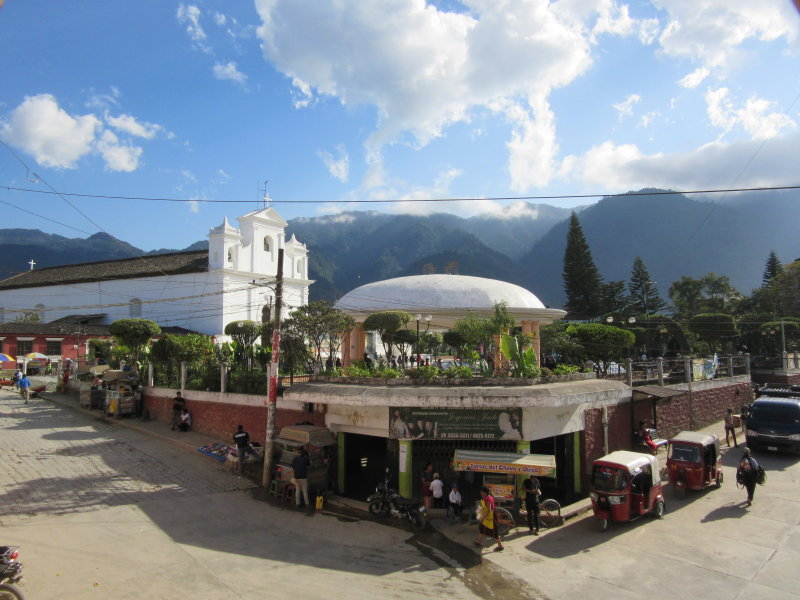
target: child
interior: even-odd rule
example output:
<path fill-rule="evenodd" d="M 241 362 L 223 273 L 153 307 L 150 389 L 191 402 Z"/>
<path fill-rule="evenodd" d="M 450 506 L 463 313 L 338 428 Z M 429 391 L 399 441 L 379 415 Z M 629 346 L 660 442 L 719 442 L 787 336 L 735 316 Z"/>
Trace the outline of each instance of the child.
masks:
<path fill-rule="evenodd" d="M 462 498 L 457 484 L 453 484 L 448 497 L 448 505 L 447 520 L 450 522 L 455 522 L 460 518 L 462 509 Z"/>
<path fill-rule="evenodd" d="M 432 482 L 430 483 L 430 487 L 433 499 L 433 504 L 435 508 L 443 508 L 443 501 L 444 495 L 443 493 L 444 485 L 440 478 L 438 473 L 434 473 Z"/>

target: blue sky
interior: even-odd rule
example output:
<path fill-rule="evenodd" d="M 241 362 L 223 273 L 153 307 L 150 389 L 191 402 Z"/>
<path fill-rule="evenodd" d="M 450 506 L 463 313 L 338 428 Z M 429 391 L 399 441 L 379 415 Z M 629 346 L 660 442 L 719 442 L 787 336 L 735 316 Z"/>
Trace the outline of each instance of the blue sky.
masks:
<path fill-rule="evenodd" d="M 210 227 L 256 208 L 263 180 L 278 211 L 287 219 L 357 209 L 418 213 L 446 210 L 465 216 L 486 211 L 513 219 L 528 212 L 521 202 L 410 203 L 405 199 L 514 197 L 557 194 L 617 193 L 650 186 L 685 190 L 798 184 L 797 151 L 800 146 L 800 17 L 790 0 L 653 0 L 645 3 L 608 0 L 439 0 L 282 0 L 175 2 L 164 0 L 77 2 L 6 0 L 0 11 L 0 43 L 4 74 L 0 97 L 0 138 L 16 155 L 0 146 L 0 186 L 91 195 L 241 201 L 245 204 L 171 203 L 55 196 L 0 188 L 6 227 L 34 228 L 74 238 L 102 230 L 144 249 L 182 247 L 205 237 Z M 587 200 L 546 201 L 571 208 Z M 387 200 L 380 204 L 355 204 L 364 200 Z"/>

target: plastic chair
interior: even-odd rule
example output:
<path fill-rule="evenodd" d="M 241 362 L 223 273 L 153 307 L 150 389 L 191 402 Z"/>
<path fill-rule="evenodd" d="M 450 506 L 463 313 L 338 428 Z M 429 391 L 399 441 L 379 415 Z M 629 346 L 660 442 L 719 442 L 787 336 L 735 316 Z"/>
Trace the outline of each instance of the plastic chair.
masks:
<path fill-rule="evenodd" d="M 269 496 L 277 496 L 280 481 L 276 479 L 273 479 L 270 484 L 270 485 L 268 493 Z"/>
<path fill-rule="evenodd" d="M 286 486 L 285 499 L 286 503 L 294 503 L 296 494 L 296 486 L 290 483 Z"/>
<path fill-rule="evenodd" d="M 276 494 L 277 498 L 280 499 L 285 500 L 286 496 L 287 490 L 290 485 L 288 482 L 283 481 L 279 481 Z"/>

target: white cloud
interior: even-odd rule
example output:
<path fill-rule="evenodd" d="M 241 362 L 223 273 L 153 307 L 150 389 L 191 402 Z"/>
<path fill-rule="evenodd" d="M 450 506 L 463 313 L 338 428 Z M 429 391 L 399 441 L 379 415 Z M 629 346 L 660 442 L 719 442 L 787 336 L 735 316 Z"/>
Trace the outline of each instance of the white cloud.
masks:
<path fill-rule="evenodd" d="M 619 121 L 622 121 L 626 117 L 633 116 L 633 106 L 641 100 L 641 97 L 637 94 L 631 94 L 622 102 L 613 104 L 612 106 L 618 113 Z"/>
<path fill-rule="evenodd" d="M 532 114 L 521 106 L 508 108 L 505 112 L 515 125 L 511 139 L 507 144 L 509 155 L 509 171 L 511 178 L 511 189 L 523 192 L 533 186 L 545 186 L 555 174 L 555 158 L 558 153 L 558 145 L 556 139 L 555 116 L 549 105 L 546 96 L 541 97 L 531 97 L 529 101 L 533 110 Z"/>
<path fill-rule="evenodd" d="M 729 97 L 729 90 L 723 87 L 716 90 L 710 90 L 706 93 L 707 111 L 711 124 L 721 129 L 726 133 L 740 125 L 744 131 L 754 139 L 764 140 L 774 138 L 786 130 L 795 128 L 796 124 L 788 115 L 778 112 L 769 112 L 776 103 L 754 96 L 747 100 L 743 106 L 737 108 Z"/>
<path fill-rule="evenodd" d="M 546 184 L 550 169 L 520 176 L 524 163 L 538 167 L 550 163 L 557 148 L 553 140 L 554 118 L 546 102 L 550 90 L 571 83 L 591 66 L 591 45 L 584 25 L 548 2 L 465 0 L 465 13 L 445 12 L 418 0 L 385 0 L 381 2 L 298 0 L 255 0 L 262 23 L 257 32 L 266 58 L 291 79 L 298 93 L 294 106 L 308 106 L 316 95 L 332 96 L 348 107 L 367 105 L 376 107 L 378 118 L 376 130 L 365 140 L 369 183 L 381 181 L 382 148 L 409 133 L 419 148 L 427 144 L 452 124 L 471 121 L 473 109 L 502 110 L 515 126 L 509 144 L 509 168 L 515 187 Z M 536 148 L 541 156 L 535 161 L 522 161 L 518 151 L 524 148 Z M 341 31 L 349 32 L 343 41 Z"/>
<path fill-rule="evenodd" d="M 638 122 L 637 127 L 646 128 L 657 118 L 661 116 L 661 113 L 658 111 L 651 111 L 641 116 L 639 123 Z"/>
<path fill-rule="evenodd" d="M 320 150 L 317 154 L 333 177 L 344 183 L 348 181 L 349 173 L 349 156 L 344 145 L 338 145 L 336 148 L 337 157 L 329 152 Z"/>
<path fill-rule="evenodd" d="M 71 115 L 59 105 L 55 97 L 49 94 L 28 97 L 12 111 L 8 120 L 0 123 L 0 134 L 6 141 L 34 157 L 39 164 L 55 168 L 76 168 L 79 160 L 87 155 L 98 154 L 104 159 L 107 170 L 129 172 L 137 170 L 143 150 L 127 141 L 122 141 L 114 132 L 104 127 L 102 120 L 96 114 Z M 130 115 L 123 114 L 118 117 L 106 117 L 107 122 L 121 132 L 147 139 L 154 137 L 161 127 L 152 123 L 140 122 Z"/>
<path fill-rule="evenodd" d="M 194 200 L 190 200 L 187 204 L 189 209 L 192 213 L 199 213 L 200 205 L 199 201 Z"/>
<path fill-rule="evenodd" d="M 800 32 L 800 25 L 791 2 L 783 0 L 724 0 L 654 0 L 654 4 L 667 12 L 668 22 L 658 39 L 664 52 L 667 56 L 693 59 L 710 68 L 728 68 L 738 61 L 742 44 L 749 40 L 772 41 L 784 37 L 790 42 L 794 42 Z"/>
<path fill-rule="evenodd" d="M 683 77 L 678 83 L 681 86 L 688 89 L 693 89 L 695 88 L 710 75 L 710 70 L 704 67 L 700 67 Z"/>
<path fill-rule="evenodd" d="M 119 99 L 121 96 L 121 92 L 117 86 L 110 86 L 110 93 L 102 94 L 93 94 L 85 104 L 89 108 L 107 109 L 111 106 L 119 106 Z"/>
<path fill-rule="evenodd" d="M 135 117 L 127 114 L 123 114 L 117 117 L 106 116 L 106 122 L 117 130 L 139 137 L 147 139 L 152 139 L 161 129 L 160 125 L 147 122 L 138 122 Z"/>
<path fill-rule="evenodd" d="M 33 156 L 39 164 L 50 167 L 61 168 L 75 168 L 78 160 L 93 150 L 96 135 L 102 126 L 100 120 L 93 114 L 71 116 L 59 106 L 54 96 L 47 94 L 41 94 L 36 96 L 28 97 L 16 108 L 12 112 L 8 122 L 3 122 L 1 130 L 3 139 Z"/>
<path fill-rule="evenodd" d="M 116 135 L 109 130 L 104 130 L 97 142 L 97 149 L 104 159 L 109 170 L 116 171 L 131 172 L 137 169 L 139 165 L 139 159 L 142 153 L 142 148 L 120 143 Z"/>
<path fill-rule="evenodd" d="M 176 15 L 179 23 L 186 25 L 186 32 L 193 41 L 197 42 L 201 42 L 208 37 L 200 23 L 201 11 L 197 5 L 188 5 L 180 3 Z"/>
<path fill-rule="evenodd" d="M 221 27 L 225 26 L 227 22 L 227 17 L 224 13 L 215 12 L 213 16 L 215 24 Z"/>
<path fill-rule="evenodd" d="M 738 187 L 755 187 L 789 185 L 796 184 L 796 148 L 800 146 L 800 134 L 796 130 L 790 134 L 774 138 L 767 145 L 758 140 L 740 140 L 730 144 L 719 142 L 709 143 L 687 152 L 667 154 L 661 153 L 646 155 L 634 144 L 617 145 L 608 141 L 592 148 L 581 156 L 568 156 L 564 162 L 564 173 L 594 189 L 616 193 L 625 190 L 654 187 L 682 190 L 723 188 L 734 185 Z"/>
<path fill-rule="evenodd" d="M 214 77 L 221 80 L 230 80 L 242 85 L 246 84 L 247 75 L 238 70 L 236 63 L 232 61 L 230 61 L 224 64 L 220 63 L 216 63 L 213 68 Z"/>

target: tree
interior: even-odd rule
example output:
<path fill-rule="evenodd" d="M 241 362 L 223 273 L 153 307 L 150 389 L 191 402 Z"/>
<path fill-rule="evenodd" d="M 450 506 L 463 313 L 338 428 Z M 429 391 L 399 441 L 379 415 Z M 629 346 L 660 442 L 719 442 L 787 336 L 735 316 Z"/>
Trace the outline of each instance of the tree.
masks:
<path fill-rule="evenodd" d="M 728 313 L 733 312 L 731 303 L 741 296 L 731 284 L 728 276 L 717 276 L 714 272 L 706 274 L 701 280 L 706 297 L 706 306 L 707 312 Z"/>
<path fill-rule="evenodd" d="M 153 344 L 150 351 L 151 358 L 158 363 L 158 367 L 165 369 L 167 380 L 171 384 L 179 375 L 181 362 L 194 363 L 206 363 L 213 360 L 215 356 L 215 345 L 209 336 L 197 334 L 175 335 L 167 334 Z"/>
<path fill-rule="evenodd" d="M 460 358 L 462 357 L 466 341 L 458 331 L 452 330 L 447 330 L 442 335 L 443 344 L 444 343 L 455 351 L 455 355 Z"/>
<path fill-rule="evenodd" d="M 774 250 L 772 250 L 768 256 L 762 278 L 762 287 L 767 287 L 777 275 L 783 272 L 783 268 L 782 264 Z"/>
<path fill-rule="evenodd" d="M 322 363 L 322 350 L 326 343 L 331 356 L 341 345 L 344 334 L 355 326 L 355 319 L 339 310 L 334 308 L 326 301 L 313 301 L 296 309 L 290 314 L 298 331 L 304 335 L 311 345 L 315 360 L 320 366 Z"/>
<path fill-rule="evenodd" d="M 121 319 L 112 323 L 109 327 L 109 332 L 118 340 L 121 345 L 127 346 L 130 350 L 130 359 L 135 363 L 139 361 L 139 358 L 151 339 L 155 336 L 161 333 L 160 327 L 153 321 L 145 319 Z"/>
<path fill-rule="evenodd" d="M 655 282 L 651 281 L 649 273 L 641 257 L 636 256 L 632 268 L 630 280 L 628 284 L 629 296 L 629 303 L 635 307 L 636 312 L 646 315 L 650 315 L 655 314 L 664 309 L 667 305 L 660 296 L 657 288 Z"/>
<path fill-rule="evenodd" d="M 535 353 L 532 347 L 532 337 L 522 334 L 514 336 L 503 334 L 501 336 L 501 352 L 507 358 L 511 365 L 511 377 L 538 377 L 541 373 Z"/>
<path fill-rule="evenodd" d="M 392 347 L 394 343 L 395 334 L 402 329 L 411 321 L 412 317 L 407 311 L 384 311 L 371 314 L 364 321 L 363 326 L 366 331 L 376 331 L 380 335 L 387 359 L 392 353 Z"/>
<path fill-rule="evenodd" d="M 702 281 L 688 276 L 683 276 L 680 280 L 673 282 L 669 289 L 669 296 L 673 305 L 673 313 L 676 319 L 683 321 L 687 320 L 696 314 L 702 311 L 703 297 L 703 286 Z"/>
<path fill-rule="evenodd" d="M 250 320 L 232 321 L 226 325 L 224 329 L 224 333 L 229 336 L 243 348 L 248 348 L 252 346 L 261 334 L 261 325 Z"/>
<path fill-rule="evenodd" d="M 337 309 L 333 309 L 327 314 L 323 324 L 323 328 L 328 336 L 329 356 L 332 357 L 338 353 L 346 335 L 356 326 L 356 322 L 353 317 Z"/>
<path fill-rule="evenodd" d="M 738 336 L 738 331 L 734 319 L 731 315 L 720 313 L 701 313 L 691 318 L 688 323 L 688 327 L 691 332 L 696 334 L 700 339 L 707 342 L 712 352 L 716 352 L 718 347 L 717 345 L 720 340 L 727 338 L 733 338 Z"/>
<path fill-rule="evenodd" d="M 34 311 L 23 311 L 23 313 L 15 317 L 15 322 L 22 322 L 37 323 L 41 321 L 41 318 L 38 312 Z"/>
<path fill-rule="evenodd" d="M 413 351 L 417 342 L 417 336 L 415 332 L 407 329 L 400 329 L 395 335 L 394 342 L 396 345 L 401 356 L 406 356 L 410 354 L 415 354 Z M 420 335 L 420 345 L 422 342 L 422 335 Z"/>
<path fill-rule="evenodd" d="M 299 365 L 305 365 L 311 355 L 308 350 L 303 332 L 298 326 L 296 321 L 291 317 L 281 323 L 280 340 L 280 357 L 285 369 L 292 374 Z"/>
<path fill-rule="evenodd" d="M 773 281 L 777 294 L 778 309 L 783 316 L 800 317 L 800 260 L 796 260 L 785 268 Z"/>
<path fill-rule="evenodd" d="M 439 348 L 443 342 L 443 335 L 437 332 L 426 332 L 420 335 L 420 344 L 426 353 L 429 353 L 437 356 Z"/>
<path fill-rule="evenodd" d="M 567 328 L 568 333 L 575 337 L 584 349 L 587 357 L 597 363 L 598 371 L 602 378 L 606 376 L 611 362 L 619 360 L 628 354 L 626 350 L 635 345 L 635 335 L 630 331 L 618 327 L 596 323 L 588 323 Z"/>
<path fill-rule="evenodd" d="M 565 307 L 572 318 L 580 318 L 593 317 L 601 313 L 601 289 L 602 279 L 593 261 L 591 252 L 585 238 L 577 214 L 572 212 L 563 264 L 563 280 L 566 297 Z"/>
<path fill-rule="evenodd" d="M 625 281 L 613 281 L 601 284 L 601 314 L 619 314 L 624 313 L 628 303 L 625 293 Z"/>

